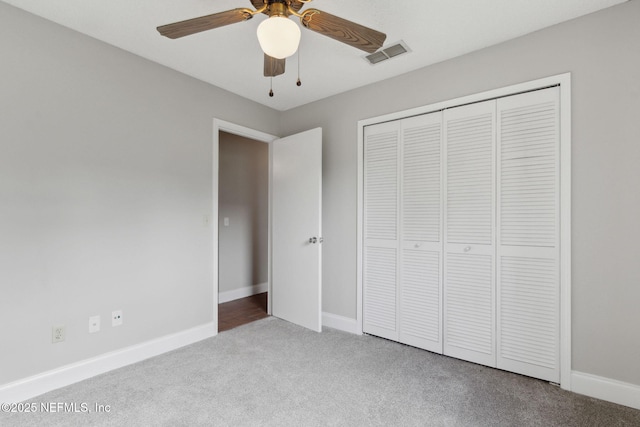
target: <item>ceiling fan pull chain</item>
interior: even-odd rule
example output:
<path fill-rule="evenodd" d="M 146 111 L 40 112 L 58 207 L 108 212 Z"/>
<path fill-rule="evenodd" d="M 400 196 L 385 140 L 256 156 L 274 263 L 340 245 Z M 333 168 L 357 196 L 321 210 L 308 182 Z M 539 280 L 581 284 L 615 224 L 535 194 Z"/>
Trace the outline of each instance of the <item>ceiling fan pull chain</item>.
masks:
<path fill-rule="evenodd" d="M 302 84 L 300 77 L 300 61 L 301 53 L 299 48 L 297 56 L 298 74 L 298 76 L 296 84 L 299 88 Z"/>
<path fill-rule="evenodd" d="M 272 97 L 274 96 L 274 93 L 272 88 L 273 86 L 273 77 L 270 77 L 270 87 L 269 96 Z"/>

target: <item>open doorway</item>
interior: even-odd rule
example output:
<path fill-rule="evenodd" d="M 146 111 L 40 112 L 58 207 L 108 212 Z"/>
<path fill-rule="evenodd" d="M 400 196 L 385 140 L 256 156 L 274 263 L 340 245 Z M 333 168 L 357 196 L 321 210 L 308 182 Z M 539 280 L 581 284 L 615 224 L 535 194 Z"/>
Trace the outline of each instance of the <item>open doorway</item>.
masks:
<path fill-rule="evenodd" d="M 225 249 L 219 247 L 219 229 L 225 226 L 225 215 L 219 215 L 219 141 L 222 132 L 264 143 L 268 146 L 267 213 L 267 287 L 268 291 L 267 312 L 279 318 L 315 331 L 321 332 L 322 308 L 321 244 L 322 240 L 322 128 L 316 128 L 282 138 L 214 118 L 213 122 L 212 205 L 213 270 L 212 283 L 213 320 L 218 328 L 220 251 Z M 228 216 L 230 225 L 232 218 Z"/>
<path fill-rule="evenodd" d="M 220 130 L 219 134 L 218 159 L 219 163 L 218 178 L 218 332 L 224 331 L 268 316 L 267 301 L 269 270 L 268 266 L 269 158 L 269 146 L 264 142 Z"/>

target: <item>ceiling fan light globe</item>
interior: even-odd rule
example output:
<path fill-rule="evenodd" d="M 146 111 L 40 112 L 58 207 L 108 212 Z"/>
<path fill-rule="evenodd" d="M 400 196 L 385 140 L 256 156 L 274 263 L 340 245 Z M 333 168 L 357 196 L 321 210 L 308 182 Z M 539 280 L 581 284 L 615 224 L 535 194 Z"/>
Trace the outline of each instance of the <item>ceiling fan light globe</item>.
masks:
<path fill-rule="evenodd" d="M 283 59 L 292 55 L 297 51 L 301 36 L 301 32 L 299 26 L 291 20 L 282 16 L 274 16 L 265 20 L 258 26 L 257 35 L 260 45 L 264 53 L 276 59 Z"/>

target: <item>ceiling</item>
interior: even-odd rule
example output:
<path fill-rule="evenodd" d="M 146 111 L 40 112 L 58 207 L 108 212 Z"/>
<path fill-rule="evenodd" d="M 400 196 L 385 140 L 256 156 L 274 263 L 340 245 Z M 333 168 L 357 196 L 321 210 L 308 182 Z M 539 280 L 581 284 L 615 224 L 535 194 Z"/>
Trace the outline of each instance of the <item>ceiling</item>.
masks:
<path fill-rule="evenodd" d="M 387 39 L 385 46 L 403 40 L 412 52 L 372 66 L 363 58 L 367 53 L 303 28 L 299 53 L 287 59 L 287 73 L 273 79 L 274 98 L 269 97 L 270 78 L 263 77 L 263 56 L 256 37 L 256 27 L 267 15 L 260 14 L 248 21 L 173 40 L 160 36 L 156 30 L 157 26 L 241 7 L 251 7 L 251 0 L 2 0 L 7 3 L 95 38 L 272 108 L 283 111 L 336 94 L 398 75 L 470 52 L 626 1 L 622 0 L 378 0 L 315 0 L 304 8 L 313 7 L 386 33 Z M 296 86 L 299 56 L 302 87 Z"/>

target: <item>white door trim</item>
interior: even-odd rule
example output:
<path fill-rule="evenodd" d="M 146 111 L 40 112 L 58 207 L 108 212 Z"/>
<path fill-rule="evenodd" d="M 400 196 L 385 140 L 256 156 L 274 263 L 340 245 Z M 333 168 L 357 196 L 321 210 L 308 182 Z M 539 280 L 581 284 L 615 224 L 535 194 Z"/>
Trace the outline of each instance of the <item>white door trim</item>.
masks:
<path fill-rule="evenodd" d="M 571 73 L 566 73 L 535 80 L 424 106 L 358 121 L 357 128 L 358 135 L 357 158 L 358 163 L 357 184 L 357 315 L 356 321 L 357 333 L 362 334 L 363 329 L 362 302 L 363 235 L 364 155 L 364 130 L 366 126 L 428 113 L 466 104 L 517 94 L 556 85 L 560 85 L 560 159 L 561 165 L 560 188 L 560 211 L 561 241 L 560 264 L 561 268 L 560 287 L 560 384 L 563 389 L 571 390 Z"/>
<path fill-rule="evenodd" d="M 240 125 L 213 118 L 213 124 L 212 155 L 212 212 L 211 217 L 213 249 L 213 312 L 213 323 L 217 332 L 218 330 L 218 299 L 219 285 L 218 276 L 219 272 L 218 245 L 219 240 L 218 236 L 219 230 L 218 224 L 219 216 L 219 133 L 222 131 L 244 137 L 261 142 L 271 143 L 279 137 L 269 134 Z M 271 162 L 269 162 L 269 181 L 268 185 L 269 197 L 268 228 L 269 232 L 268 241 L 268 292 L 271 293 L 271 179 Z M 271 314 L 271 300 L 269 297 L 268 302 L 268 313 Z"/>

